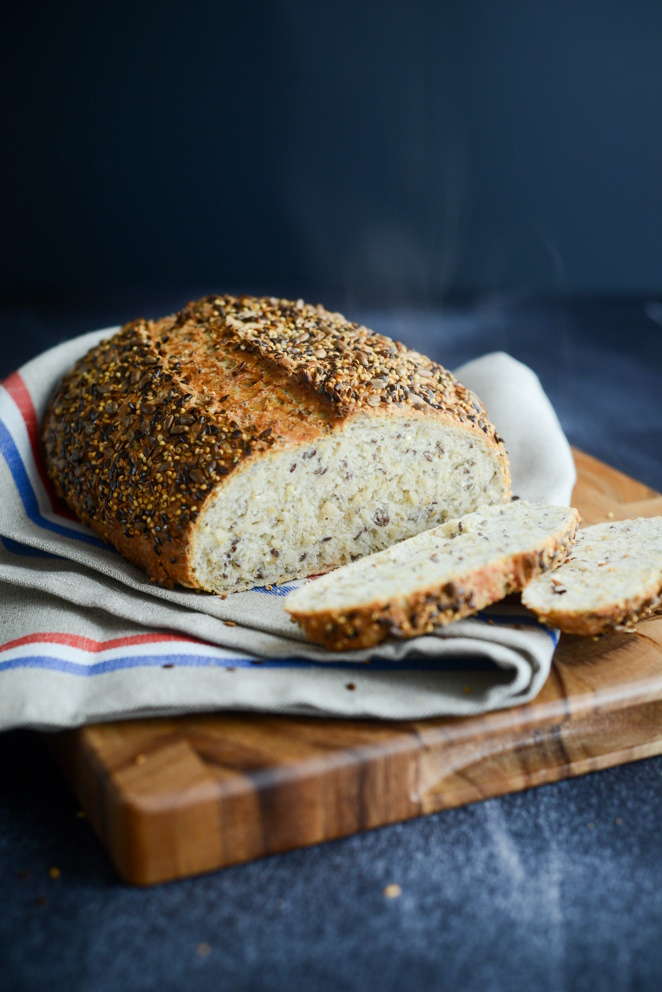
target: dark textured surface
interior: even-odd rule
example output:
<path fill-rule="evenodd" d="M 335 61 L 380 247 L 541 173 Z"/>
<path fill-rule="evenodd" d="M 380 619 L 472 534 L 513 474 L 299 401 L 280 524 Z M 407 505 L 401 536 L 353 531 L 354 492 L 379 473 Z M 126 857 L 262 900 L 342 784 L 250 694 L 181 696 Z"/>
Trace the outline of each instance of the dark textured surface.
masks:
<path fill-rule="evenodd" d="M 86 821 L 77 817 L 76 807 L 39 736 L 15 731 L 0 738 L 0 990 L 186 990 L 190 989 L 333 990 L 410 989 L 657 990 L 662 986 L 662 845 L 662 759 L 656 758 L 201 877 L 143 891 L 121 883 Z M 434 313 L 347 313 L 452 365 L 491 349 L 504 349 L 531 365 L 539 374 L 573 443 L 662 491 L 662 401 L 659 384 L 662 365 L 662 305 L 651 299 L 539 304 L 502 299 L 476 308 Z M 137 298 L 135 314 L 105 302 L 69 309 L 45 307 L 0 316 L 3 343 L 0 374 L 56 339 L 141 313 L 158 316 L 196 292 Z M 401 897 L 389 901 L 381 893 L 391 881 L 403 887 Z M 60 868 L 60 878 L 48 877 L 52 867 Z"/>

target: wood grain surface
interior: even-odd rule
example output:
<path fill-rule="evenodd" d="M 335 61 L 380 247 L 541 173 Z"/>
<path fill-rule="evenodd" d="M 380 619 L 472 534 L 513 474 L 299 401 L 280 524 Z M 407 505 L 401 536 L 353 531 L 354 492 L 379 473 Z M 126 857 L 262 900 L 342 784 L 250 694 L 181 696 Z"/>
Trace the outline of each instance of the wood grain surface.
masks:
<path fill-rule="evenodd" d="M 601 639 L 562 637 L 548 682 L 534 702 L 481 716 L 394 723 L 245 714 L 214 714 L 108 723 L 50 736 L 64 772 L 123 878 L 137 884 L 152 884 L 351 834 L 363 830 L 615 765 L 662 752 L 662 615 L 642 621 L 633 633 L 615 633 Z M 574 451 L 579 479 L 572 499 L 586 523 L 662 514 L 662 495 L 579 451 Z"/>

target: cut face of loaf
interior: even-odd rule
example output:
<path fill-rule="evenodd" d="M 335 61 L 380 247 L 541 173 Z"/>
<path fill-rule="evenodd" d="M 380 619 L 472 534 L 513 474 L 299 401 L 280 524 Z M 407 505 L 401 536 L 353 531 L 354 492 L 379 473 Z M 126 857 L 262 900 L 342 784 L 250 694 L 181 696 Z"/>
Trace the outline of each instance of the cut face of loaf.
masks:
<path fill-rule="evenodd" d="M 582 529 L 578 534 L 576 545 L 567 562 L 551 576 L 540 577 L 528 586 L 522 596 L 522 602 L 546 624 L 555 626 L 567 633 L 581 635 L 595 635 L 623 625 L 628 625 L 649 614 L 660 603 L 662 596 L 662 516 L 599 524 Z"/>
<path fill-rule="evenodd" d="M 356 419 L 312 444 L 270 453 L 239 470 L 205 506 L 193 536 L 191 562 L 199 586 L 221 592 L 246 588 L 247 576 L 252 584 L 270 584 L 305 575 L 321 573 L 393 544 L 486 503 L 503 501 L 503 482 L 486 447 L 457 428 L 397 414 L 388 417 Z"/>
<path fill-rule="evenodd" d="M 519 502 L 486 508 L 447 523 L 310 582 L 286 597 L 284 607 L 302 626 L 310 639 L 333 650 L 375 646 L 390 635 L 405 638 L 428 633 L 522 589 L 531 578 L 563 563 L 574 542 L 580 514 L 573 508 L 535 505 Z"/>
<path fill-rule="evenodd" d="M 162 585 L 177 583 L 222 594 L 299 578 L 336 567 L 485 504 L 504 503 L 510 496 L 509 466 L 504 446 L 478 399 L 442 366 L 392 340 L 317 307 L 283 300 L 220 296 L 194 302 L 179 314 L 156 321 L 137 320 L 94 348 L 62 381 L 50 403 L 42 429 L 47 467 L 56 489 L 83 520 Z"/>

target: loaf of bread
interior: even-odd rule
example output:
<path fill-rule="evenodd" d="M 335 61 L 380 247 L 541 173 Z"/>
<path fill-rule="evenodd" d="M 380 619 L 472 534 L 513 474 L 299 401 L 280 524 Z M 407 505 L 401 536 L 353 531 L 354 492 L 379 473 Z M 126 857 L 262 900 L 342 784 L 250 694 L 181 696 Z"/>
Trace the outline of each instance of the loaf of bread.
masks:
<path fill-rule="evenodd" d="M 42 426 L 46 465 L 57 490 L 79 517 L 162 585 L 178 584 L 224 594 L 326 571 L 482 506 L 509 500 L 510 480 L 506 450 L 479 400 L 440 365 L 394 341 L 316 306 L 270 298 L 214 296 L 192 303 L 179 313 L 156 321 L 136 320 L 91 350 L 63 379 L 51 400 Z"/>
<path fill-rule="evenodd" d="M 302 626 L 310 639 L 333 650 L 372 647 L 390 636 L 406 638 L 429 633 L 522 589 L 531 578 L 562 563 L 572 547 L 580 516 L 574 508 L 536 505 L 518 501 L 506 505 L 483 508 L 402 542 L 303 585 L 285 598 L 284 607 Z"/>
<path fill-rule="evenodd" d="M 546 624 L 557 627 L 567 633 L 579 635 L 595 635 L 623 626 L 627 626 L 648 615 L 660 604 L 662 597 L 662 517 L 633 519 L 590 526 L 579 532 L 575 548 L 566 563 L 552 575 L 538 578 L 523 591 L 522 602 Z"/>

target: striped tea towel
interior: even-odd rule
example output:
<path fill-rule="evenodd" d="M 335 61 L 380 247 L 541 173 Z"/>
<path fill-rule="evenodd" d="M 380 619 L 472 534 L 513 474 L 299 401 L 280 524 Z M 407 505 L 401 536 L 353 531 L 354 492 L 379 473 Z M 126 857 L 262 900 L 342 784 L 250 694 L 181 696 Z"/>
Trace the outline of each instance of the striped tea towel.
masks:
<path fill-rule="evenodd" d="M 48 351 L 10 376 L 0 390 L 0 729 L 19 726 L 51 729 L 136 716 L 230 709 L 392 719 L 474 714 L 527 701 L 538 693 L 548 674 L 558 635 L 542 627 L 521 608 L 502 604 L 433 635 L 382 644 L 379 648 L 336 654 L 308 643 L 282 608 L 282 599 L 296 584 L 235 594 L 226 599 L 182 589 L 168 590 L 154 586 L 140 569 L 126 561 L 77 520 L 56 497 L 46 475 L 39 447 L 39 424 L 52 389 L 65 370 L 115 327 L 83 336 Z M 458 370 L 458 378 L 481 396 L 510 453 L 514 493 L 532 501 L 568 503 L 575 477 L 571 453 L 558 421 L 533 371 L 499 352 L 474 361 Z"/>

